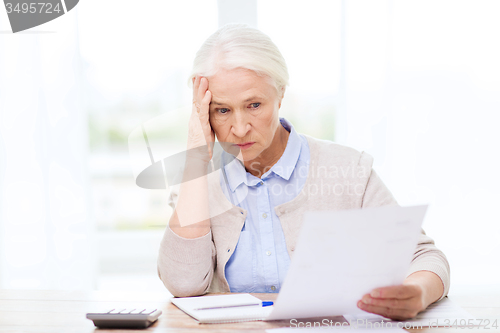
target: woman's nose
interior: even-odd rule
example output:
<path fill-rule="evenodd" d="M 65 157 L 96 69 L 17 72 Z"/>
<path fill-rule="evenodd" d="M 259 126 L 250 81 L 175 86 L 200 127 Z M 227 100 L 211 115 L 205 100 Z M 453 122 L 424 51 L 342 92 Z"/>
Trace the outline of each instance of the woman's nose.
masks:
<path fill-rule="evenodd" d="M 244 112 L 235 112 L 234 116 L 233 117 L 232 126 L 231 130 L 234 135 L 241 138 L 245 137 L 250 130 L 251 126 Z"/>

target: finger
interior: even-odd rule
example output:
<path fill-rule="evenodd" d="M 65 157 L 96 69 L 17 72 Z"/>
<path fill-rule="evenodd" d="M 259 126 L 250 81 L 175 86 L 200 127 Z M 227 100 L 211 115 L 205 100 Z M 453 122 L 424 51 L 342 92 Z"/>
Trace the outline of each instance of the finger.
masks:
<path fill-rule="evenodd" d="M 374 298 L 389 298 L 406 299 L 418 296 L 419 291 L 417 286 L 411 285 L 399 285 L 397 286 L 391 286 L 387 287 L 377 288 L 371 291 L 370 296 Z"/>
<path fill-rule="evenodd" d="M 414 297 L 407 299 L 400 299 L 392 298 L 382 299 L 372 298 L 368 293 L 362 297 L 361 301 L 367 305 L 372 305 L 381 307 L 385 307 L 397 309 L 408 309 L 415 310 L 420 309 L 421 305 L 419 299 L 419 298 Z"/>
<path fill-rule="evenodd" d="M 212 95 L 210 90 L 206 90 L 204 94 L 204 96 L 201 101 L 201 105 L 204 110 L 208 113 L 209 107 L 211 100 Z"/>
<path fill-rule="evenodd" d="M 206 90 L 205 94 L 201 102 L 200 112 L 199 116 L 200 120 L 203 124 L 206 124 L 203 128 L 205 139 L 209 148 L 210 156 L 212 156 L 212 144 L 213 140 L 212 135 L 213 130 L 210 125 L 209 116 L 209 107 L 211 99 L 211 92 L 208 90 Z"/>
<path fill-rule="evenodd" d="M 208 88 L 208 81 L 206 78 L 202 77 L 200 78 L 199 87 L 197 93 L 197 102 L 201 103 L 201 102 L 205 95 Z"/>
<path fill-rule="evenodd" d="M 416 316 L 418 312 L 404 309 L 397 309 L 366 304 L 358 300 L 357 306 L 362 310 L 371 313 L 380 315 L 387 318 L 398 320 L 404 320 L 412 318 Z"/>
<path fill-rule="evenodd" d="M 201 117 L 199 118 L 205 121 L 208 121 L 209 115 L 209 107 L 211 99 L 211 92 L 208 90 L 206 90 L 204 95 L 202 99 L 201 99 L 199 116 Z"/>
<path fill-rule="evenodd" d="M 198 91 L 201 77 L 197 75 L 194 80 L 193 91 L 193 101 L 196 101 Z"/>
<path fill-rule="evenodd" d="M 210 90 L 207 89 L 206 94 L 202 102 L 206 109 L 204 112 L 205 116 L 206 114 L 208 126 L 210 130 L 209 137 L 210 137 L 210 141 L 213 145 L 215 142 L 215 133 L 210 122 L 210 107 L 212 98 L 212 94 Z M 208 84 L 208 79 L 207 82 Z"/>

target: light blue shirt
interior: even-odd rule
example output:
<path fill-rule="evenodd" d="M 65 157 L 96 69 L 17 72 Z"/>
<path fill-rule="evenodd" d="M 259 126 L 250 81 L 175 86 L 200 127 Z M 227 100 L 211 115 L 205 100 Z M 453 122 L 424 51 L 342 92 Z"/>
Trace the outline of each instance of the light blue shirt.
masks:
<path fill-rule="evenodd" d="M 281 125 L 290 133 L 284 153 L 276 164 L 260 178 L 246 172 L 244 165 L 239 160 L 235 159 L 224 166 L 227 177 L 228 185 L 221 176 L 221 186 L 226 197 L 236 205 L 246 210 L 248 213 L 236 247 L 225 268 L 225 276 L 228 282 L 231 292 L 245 292 L 268 293 L 279 292 L 289 267 L 290 261 L 282 228 L 278 217 L 275 212 L 274 207 L 294 199 L 301 191 L 307 178 L 310 156 L 309 146 L 306 138 L 298 134 L 290 123 L 283 118 L 280 118 Z M 223 152 L 226 161 L 228 160 L 227 153 Z"/>

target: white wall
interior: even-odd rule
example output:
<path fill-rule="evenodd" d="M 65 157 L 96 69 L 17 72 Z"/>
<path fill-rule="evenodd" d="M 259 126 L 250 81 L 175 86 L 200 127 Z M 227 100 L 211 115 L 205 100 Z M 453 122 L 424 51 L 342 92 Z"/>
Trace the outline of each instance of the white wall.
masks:
<path fill-rule="evenodd" d="M 314 1 L 252 0 L 248 11 L 239 13 L 237 19 L 257 26 L 270 35 L 283 52 L 290 66 L 291 84 L 284 107 L 297 107 L 296 117 L 319 118 L 308 111 L 317 92 L 328 97 L 328 110 L 335 108 L 336 141 L 370 152 L 375 158 L 375 167 L 401 205 L 431 203 L 424 227 L 450 259 L 453 284 L 498 284 L 500 247 L 496 245 L 500 235 L 500 215 L 495 207 L 500 198 L 497 190 L 500 184 L 498 149 L 500 100 L 499 1 L 485 1 L 374 1 L 370 0 Z M 78 289 L 95 287 L 95 269 L 98 261 L 93 256 L 93 218 L 88 206 L 87 138 L 86 117 L 81 110 L 83 105 L 102 106 L 122 96 L 138 99 L 159 98 L 164 112 L 177 109 L 184 99 L 189 106 L 190 92 L 185 85 L 172 87 L 162 83 L 171 72 L 187 73 L 194 54 L 205 38 L 217 28 L 217 5 L 220 24 L 234 15 L 227 0 L 202 3 L 198 2 L 150 2 L 140 9 L 121 1 L 120 16 L 114 17 L 110 26 L 109 15 L 116 9 L 115 2 L 104 4 L 83 1 L 69 14 L 35 29 L 46 33 L 0 34 L 0 288 L 27 288 Z M 155 265 L 156 247 L 152 247 L 135 259 L 145 258 L 149 270 Z M 131 130 L 150 117 L 137 110 L 136 118 L 129 117 Z M 92 96 L 81 96 L 80 80 L 88 82 L 94 88 Z M 6 13 L 0 9 L 0 31 L 9 31 Z M 122 252 L 114 251 L 100 261 L 112 260 Z M 79 10 L 81 44 L 78 39 L 76 17 Z M 102 113 L 101 121 L 114 119 Z M 80 63 L 79 44 L 85 63 Z"/>
<path fill-rule="evenodd" d="M 431 204 L 423 227 L 448 257 L 451 265 L 452 284 L 499 284 L 500 230 L 500 212 L 495 208 L 500 199 L 500 159 L 498 155 L 500 112 L 500 49 L 497 44 L 500 39 L 500 3 L 496 1 L 440 1 L 345 1 L 345 104 L 343 121 L 338 122 L 338 141 L 369 152 L 375 157 L 375 167 L 401 205 Z"/>
<path fill-rule="evenodd" d="M 86 169 L 87 136 L 86 117 L 82 112 L 79 82 L 81 67 L 79 55 L 75 9 L 62 17 L 25 33 L 0 35 L 0 142 L 2 146 L 0 154 L 0 199 L 1 205 L 0 218 L 1 288 L 26 289 L 91 289 L 93 285 L 93 261 L 91 247 L 92 225 L 88 205 L 88 181 Z M 0 17 L 0 28 L 2 32 L 10 29 L 5 12 Z"/>

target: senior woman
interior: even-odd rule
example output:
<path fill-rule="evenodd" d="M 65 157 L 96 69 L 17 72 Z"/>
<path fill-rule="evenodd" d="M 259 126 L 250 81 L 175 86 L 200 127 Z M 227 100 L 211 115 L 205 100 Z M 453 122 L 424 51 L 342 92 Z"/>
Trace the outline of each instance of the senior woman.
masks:
<path fill-rule="evenodd" d="M 372 168 L 372 157 L 365 153 L 327 141 L 297 133 L 292 124 L 278 115 L 288 81 L 288 73 L 284 59 L 270 38 L 258 30 L 242 24 L 230 24 L 221 28 L 208 38 L 197 53 L 190 82 L 193 82 L 193 109 L 189 123 L 187 164 L 184 175 L 203 173 L 212 161 L 215 136 L 224 148 L 222 160 L 228 156 L 237 156 L 229 163 L 224 163 L 221 169 L 206 176 L 182 183 L 179 190 L 171 192 L 169 202 L 174 211 L 161 244 L 158 262 L 158 273 L 167 288 L 176 296 L 192 296 L 214 291 L 227 292 L 279 292 L 291 261 L 304 211 L 310 210 L 336 210 L 372 207 L 398 204 Z M 358 308 L 394 319 L 412 318 L 430 304 L 446 296 L 449 288 L 449 265 L 443 253 L 435 247 L 433 240 L 422 231 L 407 277 L 402 285 L 377 288 L 358 301 Z M 343 172 L 330 172 L 332 167 Z"/>

